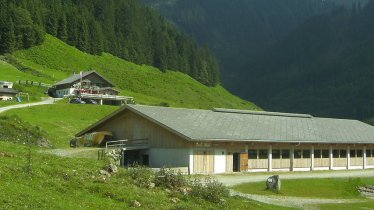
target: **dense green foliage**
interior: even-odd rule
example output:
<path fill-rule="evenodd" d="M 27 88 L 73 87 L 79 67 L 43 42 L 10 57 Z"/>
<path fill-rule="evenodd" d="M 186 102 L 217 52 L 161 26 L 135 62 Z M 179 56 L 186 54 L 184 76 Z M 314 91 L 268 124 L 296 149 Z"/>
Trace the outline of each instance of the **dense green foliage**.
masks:
<path fill-rule="evenodd" d="M 25 73 L 19 74 L 15 69 L 8 65 L 0 66 L 0 70 L 9 75 L 14 75 L 12 81 L 18 80 L 18 77 L 25 79 L 30 75 L 30 80 L 39 81 L 51 84 L 71 76 L 74 72 L 91 70 L 94 69 L 113 82 L 118 88 L 123 90 L 121 94 L 135 97 L 136 103 L 152 105 L 160 105 L 160 104 L 178 107 L 197 108 L 210 109 L 214 107 L 220 107 L 244 109 L 258 109 L 255 105 L 251 103 L 234 96 L 220 86 L 212 87 L 205 86 L 193 79 L 189 76 L 180 72 L 169 71 L 163 72 L 153 67 L 145 65 L 138 65 L 121 59 L 110 54 L 105 53 L 100 56 L 84 53 L 72 47 L 49 35 L 47 35 L 43 44 L 26 50 L 17 51 L 11 56 L 12 64 L 16 62 L 19 69 L 27 69 Z"/>
<path fill-rule="evenodd" d="M 320 116 L 368 119 L 374 117 L 374 100 L 373 96 L 374 78 L 374 62 L 372 58 L 374 54 L 374 1 L 371 1 L 365 8 L 352 10 L 342 8 L 332 13 L 315 17 L 304 24 L 284 40 L 276 45 L 250 64 L 252 66 L 251 71 L 246 74 L 246 79 L 241 80 L 240 84 L 249 88 L 241 94 L 256 101 L 266 109 L 299 112 L 305 112 Z"/>
<path fill-rule="evenodd" d="M 17 6 L 13 4 L 8 4 L 5 0 L 1 0 L 0 3 L 0 54 L 11 52 L 15 50 L 20 49 L 28 48 L 35 45 L 39 44 L 43 41 L 44 33 L 40 26 L 34 23 L 32 16 L 29 11 L 23 8 Z"/>
<path fill-rule="evenodd" d="M 79 1 L 71 0 L 56 0 L 52 1 L 36 0 L 1 0 L 0 11 L 0 53 L 11 52 L 17 49 L 27 48 L 41 43 L 44 31 L 85 52 L 98 55 L 105 51 L 138 64 L 145 64 L 156 66 L 165 72 L 166 69 L 180 71 L 189 75 L 206 85 L 213 86 L 219 83 L 219 68 L 214 58 L 207 47 L 201 48 L 189 37 L 178 31 L 170 24 L 155 12 L 150 10 L 136 0 L 109 0 L 105 1 L 99 0 L 83 0 Z"/>

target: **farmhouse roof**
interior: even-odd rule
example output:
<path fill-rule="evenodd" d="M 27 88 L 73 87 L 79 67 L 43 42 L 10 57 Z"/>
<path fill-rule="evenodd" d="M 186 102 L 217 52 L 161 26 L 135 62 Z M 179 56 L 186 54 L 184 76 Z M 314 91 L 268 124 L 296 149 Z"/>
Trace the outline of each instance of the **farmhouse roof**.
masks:
<path fill-rule="evenodd" d="M 80 80 L 80 74 L 75 74 L 70 77 L 60 81 L 55 84 L 55 86 L 67 84 L 71 84 Z M 84 78 L 92 74 L 96 74 L 97 75 L 107 82 L 111 85 L 114 86 L 114 84 L 103 76 L 97 72 L 95 71 L 89 71 L 85 72 L 82 72 L 82 78 Z"/>
<path fill-rule="evenodd" d="M 242 141 L 275 142 L 312 143 L 349 143 L 353 144 L 374 143 L 374 127 L 356 120 L 321 118 L 314 117 L 310 115 L 271 112 L 222 109 L 204 110 L 134 105 L 127 105 L 122 108 L 77 134 L 79 136 L 92 130 L 99 125 L 109 120 L 116 115 L 126 110 L 131 111 L 188 140 L 195 141 Z"/>
<path fill-rule="evenodd" d="M 15 90 L 10 88 L 0 88 L 0 93 L 15 94 L 19 93 L 18 92 L 18 91 Z"/>

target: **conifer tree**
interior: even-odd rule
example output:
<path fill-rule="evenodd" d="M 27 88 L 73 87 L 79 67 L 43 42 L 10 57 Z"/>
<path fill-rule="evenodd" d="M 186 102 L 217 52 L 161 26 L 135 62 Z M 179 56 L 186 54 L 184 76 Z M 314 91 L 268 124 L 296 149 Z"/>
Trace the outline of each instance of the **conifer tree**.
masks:
<path fill-rule="evenodd" d="M 66 42 L 68 37 L 67 28 L 67 21 L 65 13 L 59 18 L 58 25 L 57 34 L 57 38 L 58 38 L 63 41 Z"/>

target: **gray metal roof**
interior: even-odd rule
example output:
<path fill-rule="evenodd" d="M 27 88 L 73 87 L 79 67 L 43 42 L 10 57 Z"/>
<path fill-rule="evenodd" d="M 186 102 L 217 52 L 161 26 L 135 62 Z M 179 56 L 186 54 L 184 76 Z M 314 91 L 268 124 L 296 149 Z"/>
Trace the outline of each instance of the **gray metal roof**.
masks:
<path fill-rule="evenodd" d="M 128 109 L 143 116 L 144 117 L 181 136 L 194 141 L 247 141 L 278 142 L 343 143 L 374 143 L 374 127 L 356 120 L 351 120 L 319 118 L 307 115 L 267 112 L 261 112 L 238 110 L 229 110 L 223 109 L 203 110 L 161 107 L 134 105 L 128 105 L 123 109 Z"/>
<path fill-rule="evenodd" d="M 74 74 L 74 75 L 70 77 L 60 81 L 53 85 L 55 86 L 67 84 L 70 84 L 80 80 L 80 74 L 78 73 L 79 74 Z M 87 72 L 82 72 L 82 78 L 83 78 L 93 73 L 97 74 L 99 76 L 104 80 L 106 81 L 113 86 L 114 86 L 113 83 L 108 80 L 100 74 L 95 71 L 89 71 Z"/>

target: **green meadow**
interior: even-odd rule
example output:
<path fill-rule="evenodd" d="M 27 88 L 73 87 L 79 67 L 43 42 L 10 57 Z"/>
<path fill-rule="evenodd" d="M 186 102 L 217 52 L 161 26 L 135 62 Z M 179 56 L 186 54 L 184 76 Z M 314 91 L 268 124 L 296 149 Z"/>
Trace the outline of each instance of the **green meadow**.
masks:
<path fill-rule="evenodd" d="M 234 190 L 244 193 L 249 194 L 267 195 L 274 196 L 288 196 L 304 198 L 327 199 L 355 199 L 360 202 L 346 203 L 342 203 L 322 204 L 314 205 L 316 209 L 374 209 L 374 200 L 363 196 L 358 191 L 356 187 L 368 185 L 374 185 L 374 173 L 373 177 L 357 178 L 327 178 L 305 179 L 281 180 L 281 191 L 279 192 L 268 190 L 265 189 L 265 183 L 263 182 L 247 183 L 238 185 L 233 187 Z"/>

